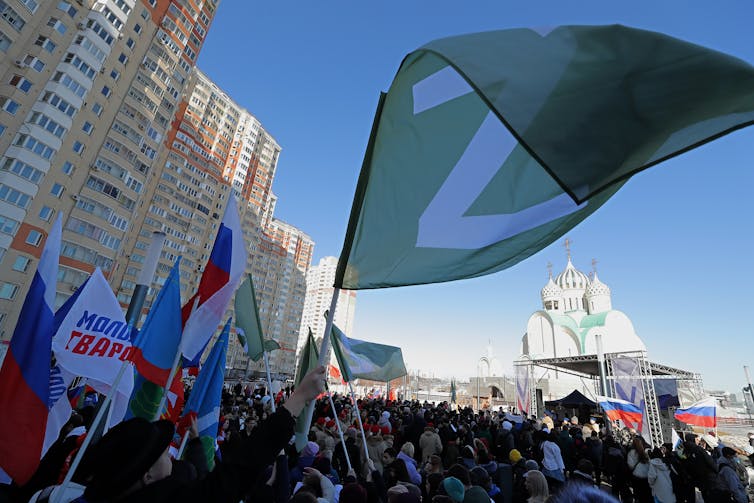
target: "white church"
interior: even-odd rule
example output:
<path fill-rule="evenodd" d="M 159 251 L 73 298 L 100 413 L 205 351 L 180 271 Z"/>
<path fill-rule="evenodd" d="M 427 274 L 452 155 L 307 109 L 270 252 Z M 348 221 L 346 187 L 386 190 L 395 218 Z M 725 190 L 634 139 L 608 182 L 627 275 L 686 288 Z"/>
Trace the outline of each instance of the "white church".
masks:
<path fill-rule="evenodd" d="M 603 353 L 635 351 L 646 351 L 646 347 L 635 331 L 633 324 L 626 314 L 612 308 L 611 289 L 597 277 L 596 270 L 592 272 L 591 278 L 573 266 L 569 249 L 567 265 L 564 270 L 553 279 L 551 269 L 549 280 L 541 291 L 542 309 L 535 312 L 528 319 L 526 332 L 522 339 L 521 354 L 532 359 L 555 358 L 597 354 L 596 336 L 600 334 Z M 577 389 L 592 399 L 594 389 L 577 377 L 560 372 L 546 371 L 547 387 L 543 381 L 537 386 L 545 389 L 545 400 L 560 398 Z"/>

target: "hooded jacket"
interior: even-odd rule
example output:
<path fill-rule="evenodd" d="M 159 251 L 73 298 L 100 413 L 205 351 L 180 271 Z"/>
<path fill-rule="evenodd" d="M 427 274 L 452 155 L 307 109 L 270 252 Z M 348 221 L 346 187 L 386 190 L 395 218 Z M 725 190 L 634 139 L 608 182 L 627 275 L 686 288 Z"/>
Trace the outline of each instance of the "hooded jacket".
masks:
<path fill-rule="evenodd" d="M 675 503 L 676 500 L 670 475 L 670 471 L 666 463 L 660 458 L 655 458 L 650 460 L 648 474 L 648 482 L 652 490 L 652 495 L 661 503 Z"/>

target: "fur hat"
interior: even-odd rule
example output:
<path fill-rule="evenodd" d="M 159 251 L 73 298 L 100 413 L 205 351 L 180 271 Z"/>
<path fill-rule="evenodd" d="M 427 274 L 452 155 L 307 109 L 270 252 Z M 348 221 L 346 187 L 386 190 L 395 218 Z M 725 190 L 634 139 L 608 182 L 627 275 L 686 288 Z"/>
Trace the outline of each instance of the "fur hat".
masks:
<path fill-rule="evenodd" d="M 83 462 L 83 471 L 92 477 L 85 493 L 87 500 L 108 500 L 121 494 L 135 483 L 152 467 L 169 445 L 173 437 L 175 429 L 171 421 L 163 420 L 152 422 L 142 418 L 133 418 L 115 425 L 101 440 L 90 449 Z"/>

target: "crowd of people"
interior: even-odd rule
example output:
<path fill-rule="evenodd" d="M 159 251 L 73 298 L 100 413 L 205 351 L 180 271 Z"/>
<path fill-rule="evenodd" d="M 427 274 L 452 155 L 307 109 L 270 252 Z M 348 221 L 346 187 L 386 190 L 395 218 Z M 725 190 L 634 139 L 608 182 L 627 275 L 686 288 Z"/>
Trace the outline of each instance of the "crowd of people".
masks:
<path fill-rule="evenodd" d="M 744 452 L 723 445 L 715 436 L 687 434 L 680 445 L 665 444 L 651 449 L 640 435 L 627 428 L 608 430 L 593 419 L 580 423 L 578 418 L 560 418 L 546 415 L 543 419 L 527 419 L 499 410 L 476 411 L 444 403 L 363 399 L 355 403 L 347 396 L 323 397 L 324 369 L 320 368 L 307 375 L 295 390 L 289 388 L 272 398 L 234 385 L 223 393 L 219 430 L 208 462 L 207 447 L 198 436 L 196 422 L 191 426 L 188 444 L 180 460 L 172 459 L 175 430 L 172 422 L 132 419 L 116 425 L 88 451 L 68 493 L 58 501 L 56 492 L 86 428 L 87 417 L 76 416 L 42 462 L 30 484 L 11 493 L 15 501 L 137 502 L 148 502 L 401 503 L 433 502 L 456 503 L 514 503 L 631 501 L 653 503 L 695 502 L 700 494 L 705 502 L 747 502 L 748 474 L 742 461 L 748 456 L 754 458 L 754 446 Z M 294 426 L 313 398 L 316 404 L 308 437 L 295 448 Z"/>

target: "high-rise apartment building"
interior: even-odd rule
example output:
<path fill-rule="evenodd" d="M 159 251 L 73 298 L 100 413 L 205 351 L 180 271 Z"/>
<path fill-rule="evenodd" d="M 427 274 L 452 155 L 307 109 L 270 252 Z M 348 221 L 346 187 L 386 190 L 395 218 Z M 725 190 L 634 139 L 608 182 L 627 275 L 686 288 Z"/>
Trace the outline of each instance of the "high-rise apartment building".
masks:
<path fill-rule="evenodd" d="M 334 289 L 333 288 L 338 259 L 330 256 L 321 258 L 318 264 L 310 268 L 306 278 L 306 296 L 300 330 L 301 334 L 307 334 L 310 327 L 314 336 L 319 339 L 323 336 L 326 322 L 324 314 L 330 307 Z M 356 290 L 340 290 L 334 318 L 334 322 L 346 335 L 351 336 L 354 322 L 356 303 Z M 306 340 L 303 336 L 299 342 L 299 350 Z"/>
<path fill-rule="evenodd" d="M 62 253 L 56 304 L 60 304 L 99 266 L 114 287 L 120 287 L 119 297 L 123 302 L 130 294 L 128 279 L 133 271 L 128 264 L 139 260 L 139 253 L 129 257 L 125 251 L 138 246 L 133 223 L 142 219 L 149 207 L 144 198 L 158 181 L 159 154 L 170 137 L 174 115 L 216 9 L 217 0 L 86 0 L 59 1 L 0 1 L 0 192 L 0 340 L 7 342 L 25 295 L 53 217 L 59 211 L 65 215 Z"/>
<path fill-rule="evenodd" d="M 260 262 L 271 266 L 254 282 L 275 288 L 260 292 L 263 324 L 284 348 L 295 348 L 301 309 L 286 303 L 300 294 L 303 306 L 303 283 L 297 283 L 310 264 L 313 244 L 305 234 L 272 218 L 277 198 L 270 192 L 281 148 L 256 119 L 195 68 L 195 61 L 213 18 L 219 0 L 74 0 L 68 1 L 0 0 L 0 360 L 10 337 L 55 213 L 64 212 L 64 228 L 56 304 L 61 305 L 97 266 L 102 269 L 124 307 L 130 300 L 152 231 L 162 231 L 167 235 L 155 278 L 160 285 L 176 258 L 182 255 L 181 284 L 184 301 L 195 291 L 226 205 L 235 195 L 250 251 L 248 271 Z M 280 351 L 280 365 L 288 361 Z M 292 374 L 293 362 L 283 370 Z M 145 311 L 155 294 L 150 292 Z"/>
<path fill-rule="evenodd" d="M 299 330 L 306 292 L 306 274 L 312 259 L 314 244 L 310 237 L 295 227 L 273 218 L 269 225 L 264 228 L 259 242 L 254 251 L 254 262 L 252 272 L 256 293 L 262 328 L 265 337 L 275 339 L 282 348 L 270 353 L 270 365 L 273 372 L 292 377 L 295 373 L 296 351 L 300 334 Z M 264 371 L 263 361 L 249 366 L 250 370 Z"/>

